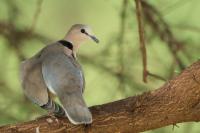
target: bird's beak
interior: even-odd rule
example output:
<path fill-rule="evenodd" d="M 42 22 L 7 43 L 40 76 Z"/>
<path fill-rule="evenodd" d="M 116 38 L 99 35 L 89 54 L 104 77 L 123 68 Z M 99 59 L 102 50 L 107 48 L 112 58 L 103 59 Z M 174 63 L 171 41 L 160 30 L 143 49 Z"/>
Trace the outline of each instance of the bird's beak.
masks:
<path fill-rule="evenodd" d="M 91 39 L 97 43 L 99 43 L 99 40 L 93 35 L 91 35 L 86 32 L 84 33 L 91 38 Z"/>
<path fill-rule="evenodd" d="M 90 38 L 97 43 L 99 43 L 99 40 L 94 36 L 90 35 Z"/>

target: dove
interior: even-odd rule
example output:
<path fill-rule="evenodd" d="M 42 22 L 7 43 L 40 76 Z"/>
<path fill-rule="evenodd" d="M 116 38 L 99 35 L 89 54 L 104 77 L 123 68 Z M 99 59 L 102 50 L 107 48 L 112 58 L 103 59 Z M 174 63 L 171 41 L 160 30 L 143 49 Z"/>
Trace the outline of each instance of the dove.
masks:
<path fill-rule="evenodd" d="M 60 40 L 48 45 L 42 49 L 36 54 L 32 57 L 22 62 L 20 66 L 20 72 L 22 88 L 25 95 L 31 101 L 51 113 L 53 113 L 57 116 L 64 117 L 66 116 L 70 122 L 76 125 L 79 124 L 88 124 L 92 123 L 92 115 L 87 106 L 85 100 L 84 102 L 83 94 L 85 86 L 85 80 L 83 71 L 77 59 L 76 55 L 79 48 L 82 44 L 88 40 L 92 40 L 99 44 L 99 40 L 97 39 L 89 26 L 82 24 L 74 24 L 69 30 L 62 40 Z M 61 106 L 53 100 L 52 94 L 58 97 L 61 104 Z"/>

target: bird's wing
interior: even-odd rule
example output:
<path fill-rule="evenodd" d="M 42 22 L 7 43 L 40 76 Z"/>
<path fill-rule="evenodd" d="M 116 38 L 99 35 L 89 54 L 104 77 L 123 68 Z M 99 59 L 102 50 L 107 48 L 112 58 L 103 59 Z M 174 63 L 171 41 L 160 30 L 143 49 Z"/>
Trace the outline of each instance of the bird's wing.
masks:
<path fill-rule="evenodd" d="M 75 64 L 78 68 L 79 70 L 80 68 L 80 72 L 82 79 L 83 83 L 82 92 L 83 94 L 85 87 L 85 79 L 84 72 L 80 64 L 76 61 L 75 60 Z"/>
<path fill-rule="evenodd" d="M 42 69 L 40 56 L 41 52 L 39 53 L 33 57 L 21 63 L 20 70 L 20 74 L 21 78 L 22 86 L 24 90 L 25 95 L 32 101 L 37 104 L 41 106 L 47 103 L 48 101 L 48 95 L 47 88 L 44 82 L 42 75 Z"/>
<path fill-rule="evenodd" d="M 84 73 L 81 67 L 82 73 L 83 77 L 82 75 L 83 79 L 83 87 L 82 91 L 84 92 L 85 88 L 85 78 Z"/>
<path fill-rule="evenodd" d="M 89 111 L 86 105 L 82 95 L 82 90 L 84 85 L 83 76 L 82 70 L 78 67 L 76 62 L 73 58 L 66 55 L 62 52 L 53 52 L 55 53 L 50 53 L 46 54 L 43 60 L 42 65 L 42 71 L 45 82 L 48 87 L 53 89 L 60 100 L 63 106 L 70 121 L 75 124 L 86 123 L 91 123 L 92 119 L 91 113 Z"/>

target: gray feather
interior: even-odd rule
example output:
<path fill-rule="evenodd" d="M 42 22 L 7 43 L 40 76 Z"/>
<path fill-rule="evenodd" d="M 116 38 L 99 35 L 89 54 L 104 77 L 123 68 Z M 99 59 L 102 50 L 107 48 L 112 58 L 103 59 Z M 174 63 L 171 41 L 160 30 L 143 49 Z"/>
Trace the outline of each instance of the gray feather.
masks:
<path fill-rule="evenodd" d="M 64 52 L 60 52 L 58 49 L 57 51 L 44 53 L 43 57 L 42 66 L 42 72 L 44 80 L 48 88 L 53 88 L 56 94 L 59 98 L 66 112 L 66 114 L 71 122 L 75 124 L 87 123 L 91 123 L 92 122 L 92 118 L 91 114 L 86 105 L 83 98 L 82 94 L 84 87 L 84 76 L 80 66 L 77 61 L 72 58 L 74 57 L 67 56 Z"/>
<path fill-rule="evenodd" d="M 38 54 L 31 58 L 21 63 L 20 71 L 21 77 L 22 86 L 24 90 L 24 94 L 33 102 L 41 106 L 47 103 L 48 101 L 48 93 L 46 85 L 44 82 L 42 74 L 40 55 L 40 53 L 38 53 Z"/>

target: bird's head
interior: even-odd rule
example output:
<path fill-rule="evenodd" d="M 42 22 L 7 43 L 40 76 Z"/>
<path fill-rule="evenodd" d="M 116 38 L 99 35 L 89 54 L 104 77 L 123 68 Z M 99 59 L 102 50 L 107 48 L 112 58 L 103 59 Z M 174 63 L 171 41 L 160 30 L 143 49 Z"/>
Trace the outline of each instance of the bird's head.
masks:
<path fill-rule="evenodd" d="M 65 41 L 66 40 L 70 42 L 74 45 L 78 46 L 88 40 L 92 40 L 91 39 L 97 43 L 100 41 L 97 39 L 92 31 L 92 30 L 89 26 L 81 24 L 76 24 L 72 26 L 68 32 L 65 37 Z"/>

